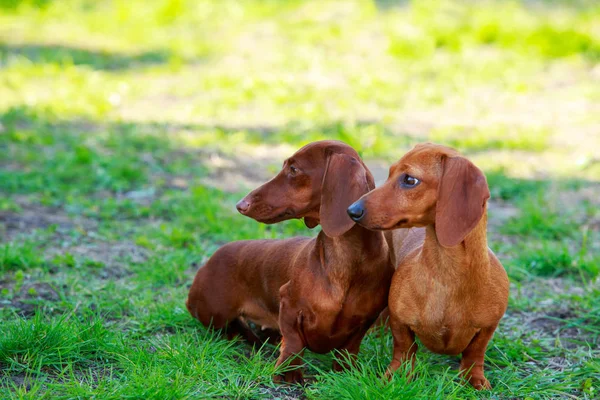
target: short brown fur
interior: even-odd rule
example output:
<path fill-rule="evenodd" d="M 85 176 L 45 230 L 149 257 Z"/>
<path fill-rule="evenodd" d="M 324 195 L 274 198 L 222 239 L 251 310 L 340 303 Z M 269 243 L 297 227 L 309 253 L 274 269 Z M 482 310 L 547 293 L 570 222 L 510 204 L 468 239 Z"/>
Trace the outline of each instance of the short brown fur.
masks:
<path fill-rule="evenodd" d="M 344 211 L 349 205 L 374 187 L 373 177 L 354 150 L 343 142 L 324 141 L 308 144 L 284 162 L 282 171 L 270 181 L 248 194 L 237 206 L 241 213 L 260 222 L 273 223 L 293 218 L 303 218 L 308 227 L 322 224 L 322 230 L 315 239 L 301 237 L 283 240 L 257 240 L 234 242 L 221 247 L 197 273 L 186 304 L 190 313 L 204 324 L 225 329 L 229 336 L 240 334 L 255 342 L 258 337 L 246 326 L 246 320 L 281 333 L 283 337 L 278 365 L 288 361 L 298 366 L 304 347 L 321 354 L 338 348 L 356 356 L 363 337 L 378 315 L 386 306 L 393 269 L 389 261 L 388 247 L 381 232 L 373 232 L 355 224 Z M 302 372 L 296 369 L 274 379 L 289 382 L 302 382 Z M 334 369 L 340 369 L 340 365 L 334 363 Z"/>
<path fill-rule="evenodd" d="M 393 359 L 388 369 L 388 377 L 403 363 L 409 360 L 413 363 L 417 347 L 415 335 L 433 352 L 452 355 L 463 354 L 460 366 L 461 374 L 477 389 L 490 389 L 490 384 L 484 375 L 483 366 L 486 347 L 507 307 L 509 284 L 506 272 L 494 254 L 487 246 L 486 229 L 487 222 L 486 203 L 490 193 L 483 173 L 468 160 L 452 149 L 434 144 L 423 144 L 415 147 L 391 167 L 388 180 L 382 186 L 363 196 L 357 203 L 361 203 L 364 213 L 358 223 L 370 229 L 387 230 L 398 228 L 425 227 L 408 230 L 400 230 L 393 258 L 399 263 L 391 285 L 389 300 L 390 324 L 394 339 Z M 420 183 L 413 187 L 402 186 L 406 174 L 419 179 Z M 421 236 L 424 228 L 425 240 L 406 240 L 407 235 Z"/>

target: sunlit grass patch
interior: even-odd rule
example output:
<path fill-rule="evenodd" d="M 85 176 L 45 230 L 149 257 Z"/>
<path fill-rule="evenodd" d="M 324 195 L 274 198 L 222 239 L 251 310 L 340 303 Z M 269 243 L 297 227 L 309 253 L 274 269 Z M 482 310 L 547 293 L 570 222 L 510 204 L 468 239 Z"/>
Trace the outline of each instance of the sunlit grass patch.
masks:
<path fill-rule="evenodd" d="M 550 9 L 543 6 L 534 7 L 518 2 L 501 3 L 490 1 L 482 2 L 476 5 L 467 5 L 449 1 L 437 2 L 419 1 L 411 4 L 410 8 L 398 12 L 407 14 L 407 18 L 410 22 L 408 26 L 400 26 L 391 30 L 391 53 L 402 58 L 410 58 L 430 56 L 437 50 L 460 52 L 470 47 L 494 46 L 502 50 L 551 58 L 556 58 L 579 55 L 595 60 L 600 56 L 600 40 L 594 32 L 592 21 L 598 10 L 588 3 L 589 10 L 578 13 L 577 7 L 586 7 L 578 4 L 568 7 L 565 3 L 561 9 Z M 571 23 L 578 20 L 577 26 Z"/>
<path fill-rule="evenodd" d="M 298 147 L 317 140 L 340 140 L 355 148 L 362 157 L 370 157 L 386 155 L 391 156 L 408 147 L 415 140 L 400 134 L 395 135 L 387 130 L 381 124 L 359 123 L 344 123 L 340 122 L 321 126 L 305 126 L 293 124 L 280 130 L 271 132 L 249 131 L 241 132 L 249 143 L 268 143 L 275 144 L 283 142 L 293 146 Z"/>
<path fill-rule="evenodd" d="M 482 127 L 473 129 L 466 127 L 451 127 L 438 130 L 431 133 L 429 139 L 435 142 L 443 143 L 466 152 L 487 151 L 496 149 L 501 150 L 518 150 L 538 152 L 545 150 L 549 147 L 549 139 L 550 135 L 547 130 L 536 128 L 514 127 L 499 125 L 490 127 Z"/>

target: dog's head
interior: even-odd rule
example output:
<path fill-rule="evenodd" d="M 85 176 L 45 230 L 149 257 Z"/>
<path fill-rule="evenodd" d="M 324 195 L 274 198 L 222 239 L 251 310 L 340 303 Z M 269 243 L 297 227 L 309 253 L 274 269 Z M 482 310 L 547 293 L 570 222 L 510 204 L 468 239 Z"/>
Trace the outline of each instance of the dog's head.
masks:
<path fill-rule="evenodd" d="M 354 149 L 343 142 L 333 141 L 317 141 L 304 146 L 284 162 L 282 170 L 271 180 L 251 192 L 237 203 L 237 208 L 240 213 L 261 222 L 269 224 L 295 218 L 304 218 L 305 225 L 312 228 L 319 224 L 327 236 L 337 237 L 349 230 L 355 224 L 346 212 L 347 207 L 361 196 L 374 188 L 374 179 Z"/>
<path fill-rule="evenodd" d="M 353 220 L 366 228 L 376 230 L 385 230 L 434 225 L 439 242 L 446 247 L 454 246 L 463 241 L 465 237 L 477 224 L 483 215 L 490 194 L 484 174 L 476 166 L 453 149 L 444 146 L 427 143 L 418 145 L 406 154 L 397 162 L 391 166 L 388 179 L 382 186 L 365 195 L 347 209 L 348 213 Z"/>

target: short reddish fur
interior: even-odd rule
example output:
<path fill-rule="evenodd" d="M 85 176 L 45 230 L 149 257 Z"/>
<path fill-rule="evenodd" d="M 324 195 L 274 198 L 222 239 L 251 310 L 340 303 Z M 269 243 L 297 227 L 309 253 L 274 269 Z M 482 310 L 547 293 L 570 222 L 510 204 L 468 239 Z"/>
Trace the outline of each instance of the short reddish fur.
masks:
<path fill-rule="evenodd" d="M 507 307 L 509 284 L 506 272 L 494 254 L 487 246 L 486 230 L 487 220 L 486 203 L 490 194 L 483 173 L 469 161 L 450 148 L 431 144 L 417 146 L 391 167 L 388 180 L 380 187 L 365 195 L 358 201 L 364 210 L 360 224 L 370 229 L 385 230 L 401 228 L 387 238 L 393 243 L 393 259 L 397 266 L 391 286 L 389 298 L 390 324 L 394 339 L 393 359 L 388 370 L 388 377 L 403 363 L 410 360 L 413 364 L 417 346 L 415 336 L 432 352 L 454 355 L 462 354 L 460 369 L 464 377 L 477 389 L 492 388 L 483 371 L 484 356 L 487 345 Z M 401 186 L 404 174 L 417 178 L 421 181 L 414 189 Z"/>
<path fill-rule="evenodd" d="M 245 197 L 242 213 L 261 222 L 273 223 L 293 218 L 303 218 L 307 226 L 313 227 L 320 223 L 323 229 L 316 238 L 301 237 L 283 240 L 255 240 L 234 242 L 221 247 L 197 273 L 186 304 L 190 313 L 205 325 L 225 329 L 229 336 L 241 334 L 251 341 L 257 341 L 256 334 L 247 327 L 246 320 L 281 333 L 283 338 L 278 365 L 288 361 L 298 365 L 304 348 L 321 353 L 337 349 L 357 355 L 363 336 L 386 305 L 393 269 L 389 261 L 388 247 L 381 232 L 374 232 L 355 224 L 346 214 L 346 208 L 361 196 L 374 188 L 373 177 L 354 150 L 344 143 L 332 141 L 310 143 L 285 161 L 282 171 L 274 178 Z M 302 381 L 302 372 L 298 369 L 274 378 L 292 382 Z"/>

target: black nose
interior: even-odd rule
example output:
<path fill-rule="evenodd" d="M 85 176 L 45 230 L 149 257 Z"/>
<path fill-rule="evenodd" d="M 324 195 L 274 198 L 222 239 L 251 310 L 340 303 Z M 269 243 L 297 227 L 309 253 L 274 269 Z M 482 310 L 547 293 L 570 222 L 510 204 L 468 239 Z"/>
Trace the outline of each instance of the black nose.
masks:
<path fill-rule="evenodd" d="M 360 221 L 363 217 L 365 213 L 365 211 L 363 205 L 361 201 L 357 201 L 348 207 L 347 212 L 350 217 L 350 218 L 356 222 Z"/>

